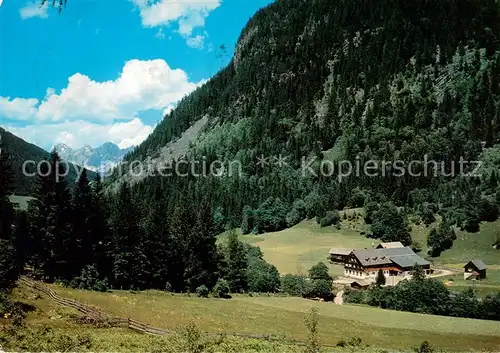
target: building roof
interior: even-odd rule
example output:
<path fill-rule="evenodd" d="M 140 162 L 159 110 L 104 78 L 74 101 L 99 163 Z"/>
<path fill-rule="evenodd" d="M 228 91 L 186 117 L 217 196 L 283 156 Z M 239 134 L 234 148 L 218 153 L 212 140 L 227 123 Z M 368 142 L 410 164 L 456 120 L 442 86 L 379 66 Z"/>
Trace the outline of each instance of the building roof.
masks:
<path fill-rule="evenodd" d="M 357 284 L 362 287 L 366 287 L 370 285 L 372 283 L 370 282 L 365 280 L 357 279 L 359 280 L 355 280 L 349 284 L 351 285 L 349 286 L 354 286 L 352 285 Z"/>
<path fill-rule="evenodd" d="M 353 253 L 363 266 L 371 266 L 378 265 L 391 264 L 392 262 L 389 256 L 413 255 L 414 253 L 411 248 L 407 247 L 401 248 L 392 248 L 386 249 L 382 248 L 378 249 L 372 249 L 354 250 Z"/>
<path fill-rule="evenodd" d="M 472 264 L 479 270 L 485 270 L 486 268 L 486 264 L 481 260 L 477 259 L 475 260 L 469 261 L 464 267 L 468 266 L 466 265 Z"/>
<path fill-rule="evenodd" d="M 410 255 L 396 256 L 391 258 L 392 261 L 401 267 L 404 268 L 412 267 L 416 265 L 421 266 L 431 265 L 430 264 L 430 262 L 415 254 L 414 255 Z"/>
<path fill-rule="evenodd" d="M 329 254 L 347 255 L 349 255 L 353 250 L 354 249 L 346 248 L 332 248 L 331 250 L 330 248 Z"/>
<path fill-rule="evenodd" d="M 358 259 L 362 266 L 367 266 L 388 265 L 394 263 L 401 267 L 405 268 L 412 267 L 416 264 L 422 266 L 431 264 L 428 261 L 415 254 L 411 248 L 405 247 L 400 248 L 396 247 L 397 248 L 383 248 L 373 249 L 357 250 L 353 251 L 353 255 Z"/>
<path fill-rule="evenodd" d="M 394 242 L 381 243 L 376 247 L 378 248 L 382 248 L 386 249 L 393 248 L 404 248 L 404 246 L 401 242 L 398 241 Z"/>

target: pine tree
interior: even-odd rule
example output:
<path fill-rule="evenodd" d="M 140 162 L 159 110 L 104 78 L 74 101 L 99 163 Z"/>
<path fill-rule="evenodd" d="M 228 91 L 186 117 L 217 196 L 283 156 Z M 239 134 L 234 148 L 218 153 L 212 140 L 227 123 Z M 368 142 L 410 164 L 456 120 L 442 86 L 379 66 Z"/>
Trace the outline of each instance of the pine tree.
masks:
<path fill-rule="evenodd" d="M 185 276 L 186 284 L 190 291 L 194 291 L 199 285 L 205 285 L 209 288 L 212 288 L 218 277 L 218 255 L 216 245 L 216 235 L 214 231 L 212 209 L 206 200 L 199 205 L 195 224 L 189 233 L 189 239 L 187 243 L 188 255 L 186 259 Z"/>
<path fill-rule="evenodd" d="M 227 244 L 227 277 L 232 292 L 239 292 L 247 290 L 247 261 L 244 246 L 239 240 L 235 230 L 229 233 Z"/>
<path fill-rule="evenodd" d="M 71 265 L 71 277 L 78 276 L 85 267 L 95 263 L 95 245 L 93 237 L 92 226 L 93 207 L 92 192 L 89 183 L 86 170 L 82 169 L 79 179 L 76 181 L 73 192 L 72 209 L 71 219 L 72 223 L 72 229 L 70 250 L 74 256 Z"/>
<path fill-rule="evenodd" d="M 170 241 L 169 242 L 169 257 L 170 261 L 169 276 L 169 281 L 172 287 L 176 291 L 182 291 L 186 289 L 186 274 L 191 274 L 191 271 L 185 267 L 189 264 L 190 253 L 189 244 L 191 233 L 190 228 L 194 218 L 194 214 L 188 204 L 186 196 L 182 196 L 177 202 L 170 219 L 169 232 Z"/>
<path fill-rule="evenodd" d="M 108 279 L 112 278 L 112 237 L 109 225 L 109 210 L 107 206 L 108 201 L 104 194 L 103 187 L 100 176 L 98 173 L 91 186 L 92 190 L 91 231 L 94 244 L 94 260 L 99 274 L 103 277 Z"/>
<path fill-rule="evenodd" d="M 66 172 L 57 153 L 53 151 L 50 156 L 50 160 L 41 164 L 36 187 L 35 198 L 31 203 L 29 208 L 31 253 L 30 257 L 35 275 L 47 280 L 52 281 L 57 278 L 68 280 L 71 279 L 71 269 L 68 265 L 73 255 L 69 250 L 71 229 L 70 218 L 70 196 L 64 176 Z"/>
<path fill-rule="evenodd" d="M 122 183 L 112 210 L 111 217 L 113 236 L 113 272 L 115 285 L 119 288 L 137 288 L 141 289 L 146 287 L 149 265 L 144 250 L 141 228 L 139 224 L 139 216 L 138 209 L 133 199 L 129 188 L 126 183 Z"/>
<path fill-rule="evenodd" d="M 168 218 L 164 216 L 168 208 L 164 199 L 157 199 L 149 206 L 147 216 L 144 225 L 145 247 L 146 254 L 150 265 L 150 285 L 152 288 L 165 289 L 166 284 L 169 280 L 168 276 L 173 264 L 171 264 L 171 257 L 172 245 L 170 236 Z"/>
<path fill-rule="evenodd" d="M 12 227 L 14 215 L 13 207 L 9 199 L 12 189 L 12 172 L 9 161 L 9 157 L 5 149 L 0 143 L 0 292 L 7 291 L 13 288 L 20 272 L 17 262 L 17 255 Z"/>
<path fill-rule="evenodd" d="M 376 280 L 375 282 L 378 287 L 382 286 L 386 284 L 386 278 L 384 274 L 382 269 L 379 269 L 377 275 Z"/>

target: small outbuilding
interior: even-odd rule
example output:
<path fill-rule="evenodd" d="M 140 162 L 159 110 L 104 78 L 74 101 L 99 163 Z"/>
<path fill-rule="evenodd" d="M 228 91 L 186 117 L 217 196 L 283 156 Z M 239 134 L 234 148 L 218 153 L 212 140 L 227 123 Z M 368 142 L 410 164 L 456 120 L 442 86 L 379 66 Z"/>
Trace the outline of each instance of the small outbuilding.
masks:
<path fill-rule="evenodd" d="M 362 280 L 355 280 L 357 281 L 353 281 L 350 285 L 351 288 L 357 290 L 361 290 L 366 289 L 370 286 L 371 282 Z"/>
<path fill-rule="evenodd" d="M 377 249 L 386 249 L 399 248 L 403 248 L 405 247 L 401 242 L 397 241 L 395 242 L 380 243 L 376 248 Z"/>
<path fill-rule="evenodd" d="M 328 258 L 331 262 L 344 264 L 347 260 L 353 249 L 347 248 L 334 248 L 330 249 Z"/>
<path fill-rule="evenodd" d="M 485 264 L 482 260 L 471 260 L 465 265 L 464 266 L 464 278 L 465 280 L 474 278 L 477 279 L 485 279 L 486 277 L 486 270 L 487 268 Z"/>

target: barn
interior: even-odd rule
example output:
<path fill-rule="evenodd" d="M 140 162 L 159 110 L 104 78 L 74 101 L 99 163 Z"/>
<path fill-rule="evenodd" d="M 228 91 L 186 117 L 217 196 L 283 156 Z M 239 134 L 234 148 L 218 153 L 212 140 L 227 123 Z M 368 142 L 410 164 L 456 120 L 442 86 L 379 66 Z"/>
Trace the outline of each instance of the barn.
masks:
<path fill-rule="evenodd" d="M 485 264 L 482 260 L 476 259 L 477 260 L 472 260 L 467 263 L 464 267 L 464 278 L 465 280 L 470 279 L 485 279 L 486 277 L 486 270 L 487 268 Z"/>
<path fill-rule="evenodd" d="M 333 248 L 331 249 L 330 249 L 328 258 L 331 262 L 344 264 L 347 260 L 349 256 L 354 249 L 346 248 Z"/>

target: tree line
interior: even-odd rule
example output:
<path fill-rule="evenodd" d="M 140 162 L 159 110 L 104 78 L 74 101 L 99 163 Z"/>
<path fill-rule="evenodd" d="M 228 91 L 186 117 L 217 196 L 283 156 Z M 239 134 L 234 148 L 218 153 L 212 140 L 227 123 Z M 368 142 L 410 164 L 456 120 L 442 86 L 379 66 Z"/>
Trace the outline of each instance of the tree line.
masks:
<path fill-rule="evenodd" d="M 12 288 L 18 275 L 25 269 L 35 278 L 49 282 L 58 282 L 83 289 L 105 290 L 111 287 L 117 289 L 140 289 L 153 288 L 178 292 L 196 292 L 199 287 L 204 286 L 211 292 L 217 285 L 221 292 L 235 292 L 248 291 L 276 292 L 280 286 L 280 277 L 276 268 L 264 261 L 260 249 L 242 243 L 233 231 L 225 241 L 218 243 L 216 236 L 221 232 L 217 225 L 217 213 L 213 211 L 207 196 L 200 193 L 198 198 L 181 197 L 173 202 L 167 194 L 158 194 L 154 203 L 144 202 L 126 183 L 122 184 L 116 194 L 106 194 L 99 176 L 90 181 L 84 169 L 71 191 L 68 187 L 63 168 L 57 153 L 53 150 L 47 163 L 42 165 L 43 170 L 36 177 L 36 192 L 26 211 L 15 210 L 9 200 L 11 192 L 12 174 L 7 153 L 3 148 L 0 161 L 1 181 L 1 214 L 0 265 L 3 291 Z"/>

